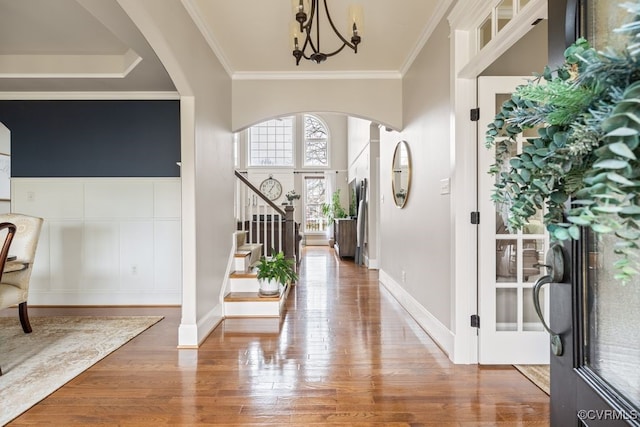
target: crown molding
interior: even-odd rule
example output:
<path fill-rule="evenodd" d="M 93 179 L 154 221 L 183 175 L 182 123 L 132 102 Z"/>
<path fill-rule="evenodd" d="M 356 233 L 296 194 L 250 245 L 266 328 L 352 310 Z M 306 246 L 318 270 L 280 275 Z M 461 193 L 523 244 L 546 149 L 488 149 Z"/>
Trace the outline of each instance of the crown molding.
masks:
<path fill-rule="evenodd" d="M 400 73 L 403 77 L 407 72 L 435 30 L 437 26 L 444 17 L 449 8 L 453 4 L 454 0 L 440 0 L 435 9 L 429 21 L 423 30 L 420 37 L 413 48 L 410 52 L 400 70 Z"/>
<path fill-rule="evenodd" d="M 105 92 L 99 91 L 97 92 L 0 92 L 0 100 L 179 100 L 180 96 L 178 92 Z"/>
<path fill-rule="evenodd" d="M 334 72 L 324 72 L 320 73 L 316 72 L 237 72 L 232 75 L 232 80 L 351 80 L 355 79 L 360 80 L 383 80 L 388 79 L 393 80 L 402 79 L 401 73 L 397 71 L 336 71 Z"/>
<path fill-rule="evenodd" d="M 182 4 L 210 47 L 229 76 L 233 76 L 233 70 L 229 63 L 229 61 L 213 34 L 209 30 L 203 18 L 201 10 L 194 0 L 181 0 Z"/>

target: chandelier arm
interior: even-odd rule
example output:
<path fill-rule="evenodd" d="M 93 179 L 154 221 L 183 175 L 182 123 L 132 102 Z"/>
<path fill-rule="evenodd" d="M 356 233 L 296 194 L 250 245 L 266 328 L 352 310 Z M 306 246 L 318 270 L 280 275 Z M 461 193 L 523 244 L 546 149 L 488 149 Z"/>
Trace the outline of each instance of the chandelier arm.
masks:
<path fill-rule="evenodd" d="M 319 48 L 316 48 L 316 47 L 311 37 L 307 34 L 304 45 L 303 52 L 306 50 L 307 45 L 309 45 L 314 53 L 318 53 L 319 52 Z"/>
<path fill-rule="evenodd" d="M 333 52 L 332 53 L 328 53 L 324 54 L 326 57 L 330 57 L 335 55 L 342 51 L 347 45 L 346 43 L 342 43 L 344 44 L 339 48 Z"/>
<path fill-rule="evenodd" d="M 327 58 L 335 55 L 339 53 L 345 48 L 346 44 L 343 43 L 343 45 L 332 53 L 323 53 L 324 57 Z M 319 53 L 317 52 L 313 52 L 313 54 L 308 56 L 303 52 L 302 56 L 306 59 L 309 60 L 313 59 L 312 55 L 315 54 Z"/>
<path fill-rule="evenodd" d="M 328 21 L 335 34 L 337 35 L 344 44 L 354 50 L 356 49 L 356 46 L 352 44 L 343 37 L 337 29 L 333 22 L 329 13 L 328 7 L 327 4 L 327 0 L 323 0 L 324 6 Z M 332 55 L 328 55 L 326 56 L 330 56 Z M 339 49 L 342 50 L 342 48 Z"/>

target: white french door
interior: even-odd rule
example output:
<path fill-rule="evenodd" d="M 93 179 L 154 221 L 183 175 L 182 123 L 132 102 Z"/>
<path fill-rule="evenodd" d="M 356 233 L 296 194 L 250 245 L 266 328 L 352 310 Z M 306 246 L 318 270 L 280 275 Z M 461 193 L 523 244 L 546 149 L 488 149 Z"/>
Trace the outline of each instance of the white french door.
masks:
<path fill-rule="evenodd" d="M 479 363 L 484 364 L 549 364 L 549 338 L 537 317 L 533 304 L 532 289 L 537 279 L 547 271 L 538 265 L 543 263 L 549 241 L 548 236 L 542 222 L 543 212 L 539 212 L 522 231 L 510 232 L 505 226 L 509 211 L 503 206 L 496 207 L 491 200 L 491 194 L 496 178 L 486 173 L 494 162 L 494 149 L 484 148 L 485 131 L 504 101 L 508 100 L 516 86 L 524 83 L 527 77 L 478 77 L 478 103 L 480 110 L 480 120 L 478 124 L 478 203 L 480 212 L 478 270 L 479 277 L 478 302 L 480 319 L 479 340 Z M 518 139 L 518 145 L 512 149 L 513 155 L 519 153 L 524 145 L 528 144 L 526 138 L 537 135 L 534 129 L 526 132 Z M 544 312 L 548 315 L 548 293 L 543 287 L 541 298 Z"/>

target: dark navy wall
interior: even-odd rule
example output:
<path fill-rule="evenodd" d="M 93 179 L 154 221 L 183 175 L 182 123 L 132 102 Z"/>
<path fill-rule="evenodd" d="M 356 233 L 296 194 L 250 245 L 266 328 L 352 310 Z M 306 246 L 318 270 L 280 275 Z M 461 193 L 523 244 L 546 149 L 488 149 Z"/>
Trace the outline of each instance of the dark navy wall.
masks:
<path fill-rule="evenodd" d="M 180 159 L 180 123 L 179 100 L 92 101 L 86 100 L 66 100 L 62 101 L 0 101 L 0 120 L 11 132 L 11 169 L 13 177 L 179 177 L 179 168 L 176 164 Z"/>

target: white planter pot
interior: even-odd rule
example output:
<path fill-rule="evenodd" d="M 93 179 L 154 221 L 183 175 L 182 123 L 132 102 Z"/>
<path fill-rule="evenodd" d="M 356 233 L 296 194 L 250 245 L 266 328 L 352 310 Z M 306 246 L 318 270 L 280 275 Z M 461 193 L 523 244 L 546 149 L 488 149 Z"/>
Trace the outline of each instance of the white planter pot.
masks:
<path fill-rule="evenodd" d="M 272 296 L 279 295 L 280 291 L 280 285 L 277 281 L 272 279 L 271 280 L 267 280 L 259 279 L 259 294 L 265 296 Z"/>

